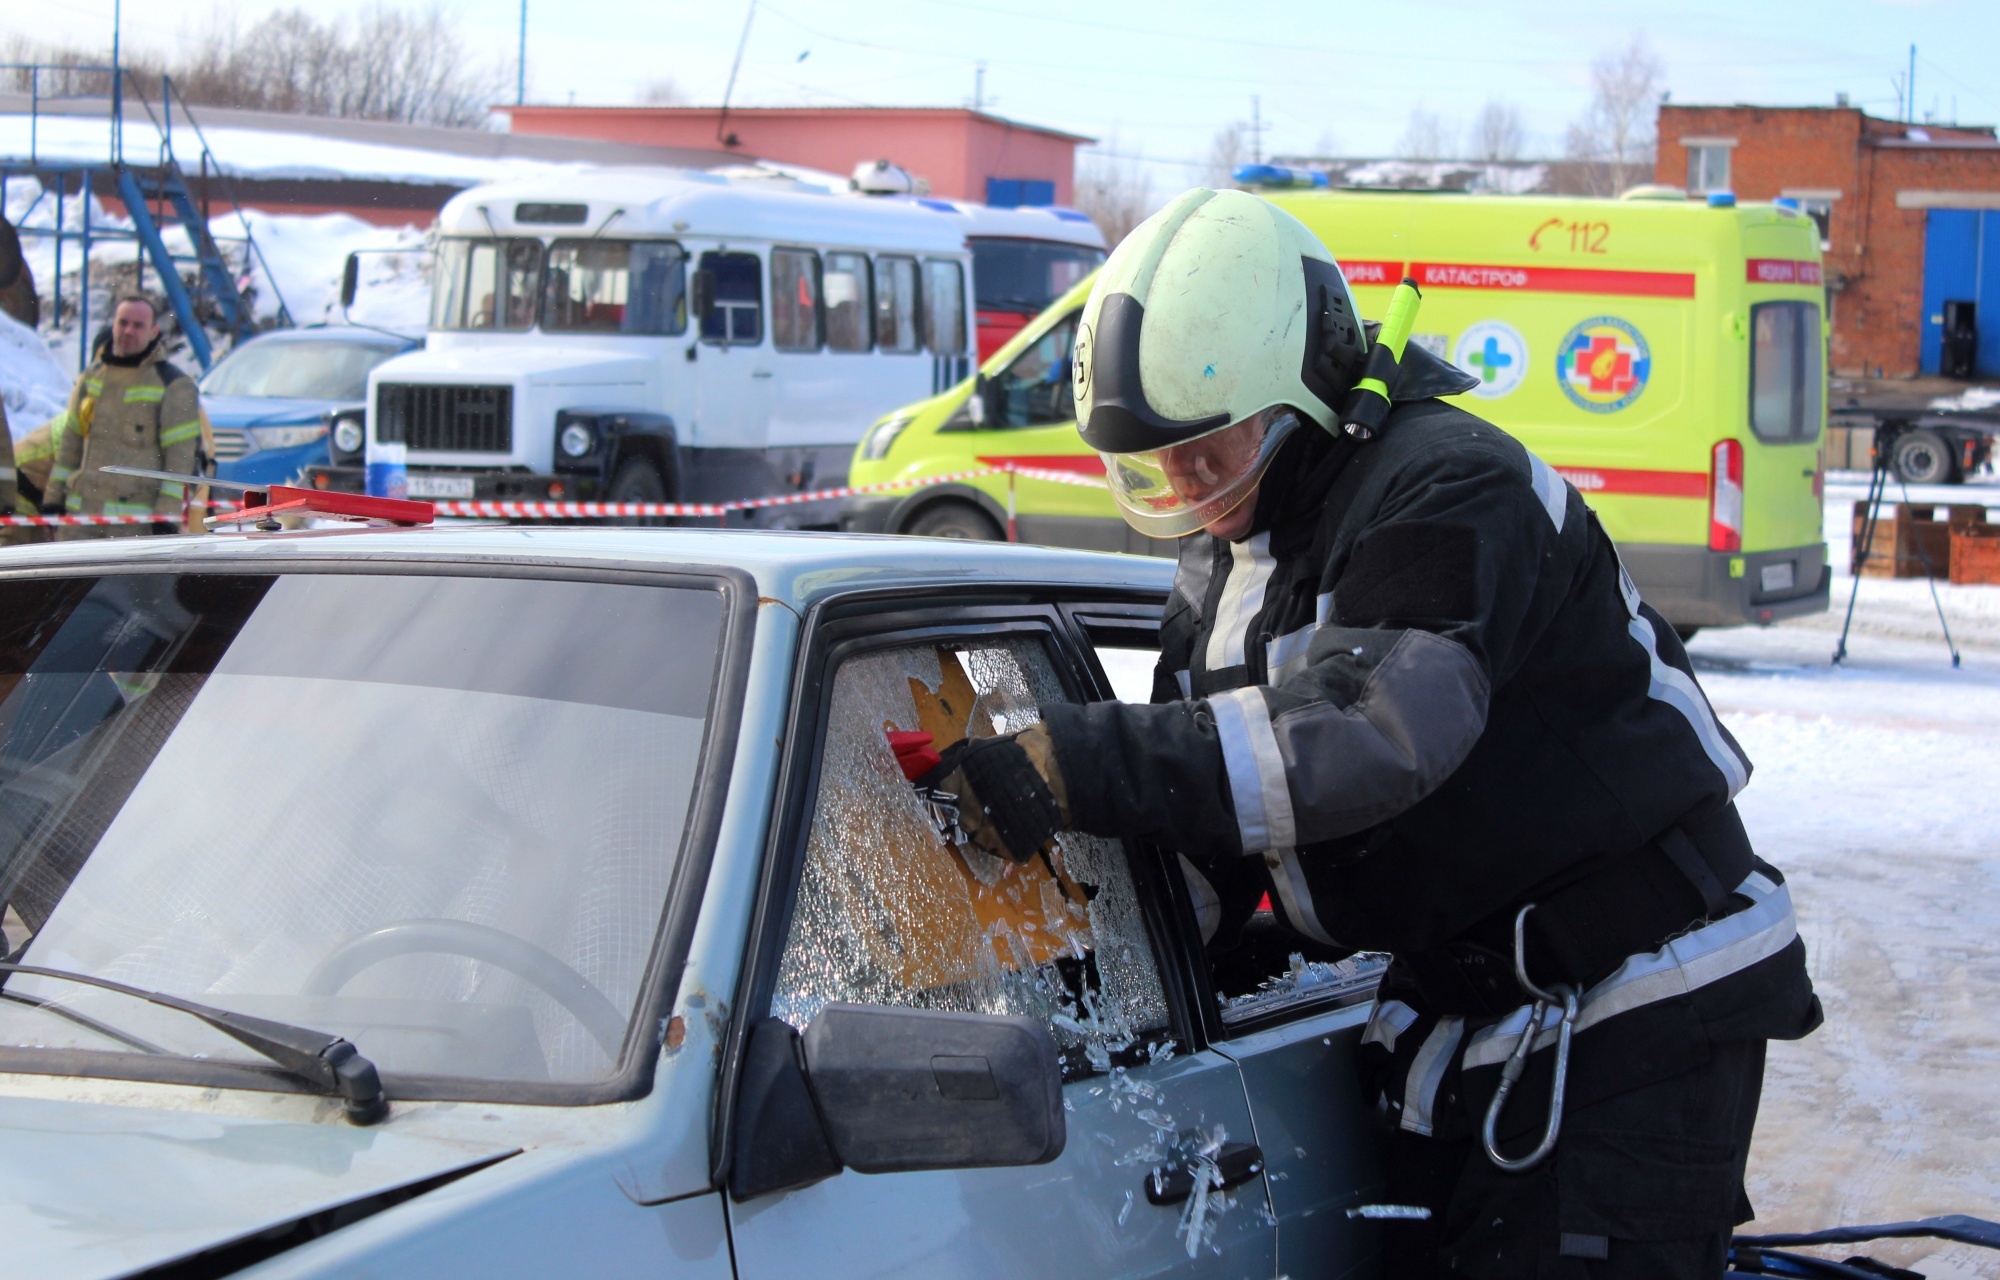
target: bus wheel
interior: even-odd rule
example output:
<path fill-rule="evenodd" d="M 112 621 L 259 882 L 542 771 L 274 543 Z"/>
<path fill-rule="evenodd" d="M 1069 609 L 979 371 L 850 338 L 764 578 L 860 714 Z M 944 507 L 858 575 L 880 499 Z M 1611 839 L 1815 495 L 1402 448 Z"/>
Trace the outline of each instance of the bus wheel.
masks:
<path fill-rule="evenodd" d="M 981 510 L 969 503 L 958 501 L 945 501 L 926 507 L 902 531 L 911 535 L 987 541 L 1003 541 L 1003 533 L 997 524 Z"/>
<path fill-rule="evenodd" d="M 615 472 L 607 493 L 607 500 L 613 502 L 633 502 L 662 503 L 667 501 L 666 487 L 656 467 L 645 458 L 633 457 L 622 462 Z M 669 523 L 668 517 L 621 517 L 621 523 L 649 526 L 659 526 Z"/>
<path fill-rule="evenodd" d="M 1940 436 L 1927 430 L 1905 432 L 1895 443 L 1891 457 L 1892 467 L 1899 478 L 1908 483 L 1946 484 L 1958 480 L 1951 450 Z"/>

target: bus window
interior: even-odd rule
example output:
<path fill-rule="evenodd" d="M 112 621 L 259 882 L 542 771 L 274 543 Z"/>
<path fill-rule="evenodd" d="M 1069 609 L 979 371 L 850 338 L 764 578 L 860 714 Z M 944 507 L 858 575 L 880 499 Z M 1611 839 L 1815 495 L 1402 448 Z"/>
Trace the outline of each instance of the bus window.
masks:
<path fill-rule="evenodd" d="M 791 351 L 816 351 L 821 347 L 819 263 L 818 255 L 812 251 L 791 249 L 774 249 L 771 254 L 773 343 L 777 349 Z"/>
<path fill-rule="evenodd" d="M 1002 311 L 1034 317 L 1106 259 L 1104 251 L 1090 246 L 1019 239 L 980 237 L 970 240 L 974 260 L 975 304 L 979 311 Z"/>
<path fill-rule="evenodd" d="M 684 253 L 675 243 L 590 240 L 557 240 L 549 250 L 542 327 L 550 332 L 591 332 L 664 335 L 682 333 L 686 326 Z"/>
<path fill-rule="evenodd" d="M 433 297 L 432 328 L 444 330 L 477 329 L 524 330 L 533 327 L 540 291 L 542 244 L 534 239 L 490 240 L 451 238 L 440 242 Z"/>
<path fill-rule="evenodd" d="M 914 259 L 897 257 L 880 257 L 875 260 L 875 293 L 876 339 L 881 350 L 893 352 L 913 352 L 919 350 L 918 309 L 918 265 Z"/>
<path fill-rule="evenodd" d="M 759 259 L 754 254 L 709 252 L 702 255 L 699 268 L 713 281 L 713 291 L 701 320 L 701 335 L 704 340 L 733 345 L 756 345 L 762 338 L 761 275 Z"/>
<path fill-rule="evenodd" d="M 965 352 L 967 344 L 965 321 L 963 269 L 957 261 L 929 259 L 925 261 L 925 323 L 927 345 L 932 352 L 941 355 L 952 355 Z"/>
<path fill-rule="evenodd" d="M 832 351 L 867 352 L 872 346 L 872 311 L 867 258 L 862 254 L 833 252 L 826 255 L 823 288 L 827 345 Z"/>
<path fill-rule="evenodd" d="M 1823 386 L 1821 329 L 1818 306 L 1810 302 L 1787 301 L 1754 304 L 1751 316 L 1752 338 L 1750 390 L 1750 419 L 1753 433 L 1768 444 L 1810 441 L 1817 437 L 1821 423 Z"/>

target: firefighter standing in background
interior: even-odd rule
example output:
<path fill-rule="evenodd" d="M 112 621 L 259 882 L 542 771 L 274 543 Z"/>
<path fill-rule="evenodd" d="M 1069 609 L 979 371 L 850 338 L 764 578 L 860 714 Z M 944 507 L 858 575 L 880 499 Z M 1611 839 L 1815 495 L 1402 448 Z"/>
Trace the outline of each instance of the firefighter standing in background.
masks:
<path fill-rule="evenodd" d="M 1755 856 L 1733 804 L 1751 766 L 1710 708 L 1673 629 L 1642 601 L 1592 511 L 1559 474 L 1495 427 L 1440 400 L 1476 382 L 1418 347 L 1368 341 L 1337 263 L 1298 220 L 1247 193 L 1192 190 L 1140 226 L 1110 256 L 1082 313 L 1074 369 L 1081 434 L 1101 453 L 1126 520 L 1152 536 L 1182 538 L 1175 592 L 1164 613 L 1152 704 L 1053 705 L 1025 732 L 958 743 L 921 783 L 955 795 L 970 839 L 1019 861 L 1060 829 L 1148 839 L 1181 852 L 1205 941 L 1225 950 L 1264 892 L 1291 930 L 1324 946 L 1393 953 L 1359 1049 L 1368 1094 L 1387 1122 L 1388 1200 L 1429 1214 L 1386 1223 L 1385 1276 L 1702 1280 L 1721 1275 L 1732 1226 L 1751 1216 L 1742 1183 L 1769 1040 L 1807 1035 L 1821 1020 L 1782 874 Z"/>
<path fill-rule="evenodd" d="M 56 458 L 41 503 L 47 514 L 155 515 L 154 529 L 172 529 L 183 513 L 183 484 L 106 474 L 99 469 L 107 464 L 193 474 L 202 432 L 198 390 L 192 377 L 164 358 L 156 305 L 150 298 L 135 295 L 121 298 L 114 309 L 109 347 L 79 378 L 59 426 Z M 60 535 L 67 539 L 148 532 L 146 524 L 68 527 Z"/>

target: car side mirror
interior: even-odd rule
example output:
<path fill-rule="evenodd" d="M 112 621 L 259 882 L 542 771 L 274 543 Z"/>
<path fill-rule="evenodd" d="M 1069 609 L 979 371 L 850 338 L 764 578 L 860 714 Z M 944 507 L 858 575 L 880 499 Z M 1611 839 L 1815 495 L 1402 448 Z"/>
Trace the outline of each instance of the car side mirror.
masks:
<path fill-rule="evenodd" d="M 739 1200 L 820 1180 L 846 1167 L 869 1173 L 1035 1165 L 1055 1160 L 1065 1147 L 1066 1131 L 1058 1054 L 1047 1028 L 1031 1019 L 836 1003 L 821 1010 L 802 1037 L 776 1018 L 754 1029 L 742 1074 L 730 1185 Z"/>
<path fill-rule="evenodd" d="M 982 427 L 986 425 L 989 419 L 989 406 L 990 384 L 985 373 L 981 372 L 976 374 L 972 391 L 966 405 L 968 417 L 975 426 Z"/>
<path fill-rule="evenodd" d="M 340 289 L 340 302 L 343 312 L 353 305 L 358 291 L 359 277 L 359 255 L 350 251 L 345 260 Z"/>

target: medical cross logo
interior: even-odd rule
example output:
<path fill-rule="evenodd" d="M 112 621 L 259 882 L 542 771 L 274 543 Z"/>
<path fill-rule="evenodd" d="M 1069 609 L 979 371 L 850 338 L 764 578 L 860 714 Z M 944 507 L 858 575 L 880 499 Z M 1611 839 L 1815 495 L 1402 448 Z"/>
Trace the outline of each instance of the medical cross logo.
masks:
<path fill-rule="evenodd" d="M 1480 384 L 1471 391 L 1472 395 L 1483 398 L 1500 398 L 1512 393 L 1523 382 L 1529 363 L 1527 347 L 1522 335 L 1516 329 L 1502 321 L 1488 320 L 1474 323 L 1459 336 L 1453 352 L 1453 362 L 1468 373 L 1480 379 Z"/>
<path fill-rule="evenodd" d="M 1633 325 L 1617 317 L 1601 316 L 1582 321 L 1564 337 L 1557 356 L 1557 377 L 1566 395 L 1581 408 L 1592 413 L 1611 413 L 1628 406 L 1643 392 L 1650 374 L 1650 351 L 1643 337 Z"/>

